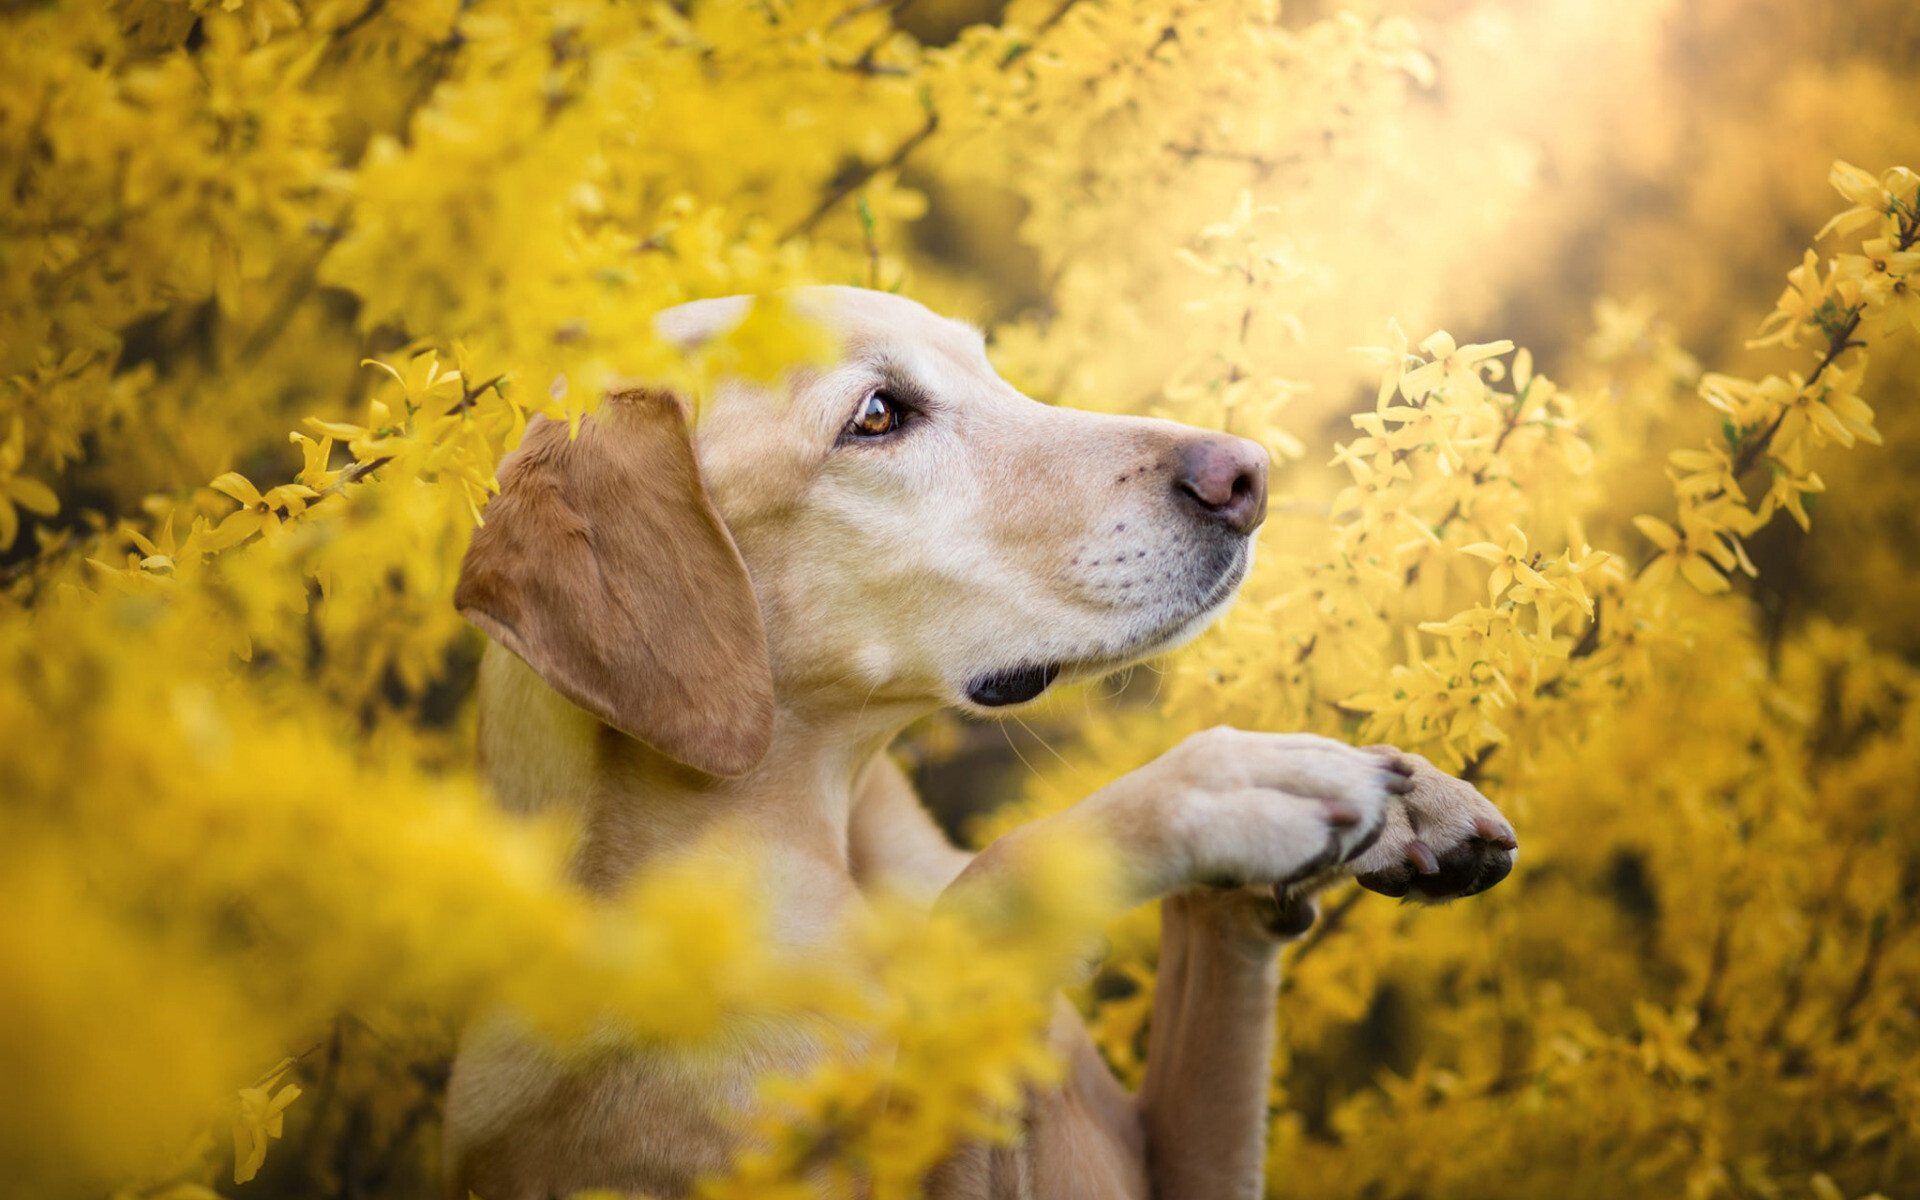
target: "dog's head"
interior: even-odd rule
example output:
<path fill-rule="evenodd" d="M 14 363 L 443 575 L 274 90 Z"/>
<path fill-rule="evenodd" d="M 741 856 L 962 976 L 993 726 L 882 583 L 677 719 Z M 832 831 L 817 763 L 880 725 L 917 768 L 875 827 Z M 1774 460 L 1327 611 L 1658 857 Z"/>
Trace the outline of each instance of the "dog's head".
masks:
<path fill-rule="evenodd" d="M 461 610 L 578 706 L 679 761 L 715 775 L 745 774 L 766 754 L 778 706 L 807 722 L 845 712 L 884 728 L 942 704 L 983 711 L 1031 701 L 1056 681 L 1093 677 L 1184 643 L 1225 609 L 1245 575 L 1265 508 L 1267 455 L 1257 444 L 1164 421 L 1060 409 L 1025 398 L 994 373 L 977 332 L 899 297 L 847 287 L 803 292 L 797 303 L 839 335 L 844 354 L 831 368 L 795 370 L 776 388 L 730 383 L 706 399 L 697 433 L 678 398 L 644 390 L 610 397 L 572 439 L 565 424 L 537 420 L 499 470 L 502 490 L 472 541 L 455 599 Z M 689 303 L 658 318 L 662 334 L 689 345 L 720 334 L 743 317 L 750 301 L 740 298 Z"/>

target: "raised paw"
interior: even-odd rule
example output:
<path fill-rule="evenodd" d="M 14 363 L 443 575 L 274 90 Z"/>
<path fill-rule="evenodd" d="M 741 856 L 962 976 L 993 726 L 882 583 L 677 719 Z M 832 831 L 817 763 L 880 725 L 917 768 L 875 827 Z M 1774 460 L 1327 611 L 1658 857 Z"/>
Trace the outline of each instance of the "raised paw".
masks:
<path fill-rule="evenodd" d="M 1378 836 L 1389 803 L 1414 787 L 1409 768 L 1329 739 L 1305 735 L 1272 735 L 1218 728 L 1192 737 L 1166 759 L 1180 778 L 1173 828 L 1187 864 L 1185 880 L 1220 887 L 1278 884 L 1284 891 L 1304 887 L 1362 855 Z"/>
<path fill-rule="evenodd" d="M 1438 770 L 1423 757 L 1388 746 L 1372 746 L 1365 749 L 1401 766 L 1410 781 L 1410 788 L 1388 805 L 1373 845 L 1352 860 L 1351 868 L 1361 886 L 1378 893 L 1424 903 L 1439 903 L 1485 891 L 1508 876 L 1517 858 L 1518 847 L 1512 826 L 1493 804 L 1470 784 Z"/>

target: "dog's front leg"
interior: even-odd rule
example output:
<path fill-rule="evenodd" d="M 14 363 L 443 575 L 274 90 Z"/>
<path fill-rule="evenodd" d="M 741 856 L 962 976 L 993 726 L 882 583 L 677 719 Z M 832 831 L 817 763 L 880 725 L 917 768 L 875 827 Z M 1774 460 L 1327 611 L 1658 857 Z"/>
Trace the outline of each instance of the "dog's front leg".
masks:
<path fill-rule="evenodd" d="M 1146 1076 L 1137 1100 L 1147 1145 L 1147 1166 L 1155 1197 L 1195 1200 L 1257 1197 L 1261 1193 L 1268 1094 L 1281 945 L 1310 926 L 1314 910 L 1311 898 L 1279 906 L 1268 889 L 1193 889 L 1167 896 L 1161 904 L 1162 930 Z"/>
<path fill-rule="evenodd" d="M 1007 898 L 1034 884 L 1048 840 L 1105 846 L 1114 862 L 1118 904 L 1128 907 L 1165 896 L 1163 945 L 1146 1089 L 1107 1144 L 1132 1147 L 1133 1167 L 1153 1180 L 1153 1194 L 1172 1200 L 1257 1195 L 1262 1172 L 1267 1069 L 1271 1053 L 1279 939 L 1305 927 L 1306 900 L 1282 910 L 1271 900 L 1273 885 L 1304 886 L 1327 877 L 1368 849 L 1380 831 L 1389 800 L 1412 790 L 1409 764 L 1314 736 L 1252 733 L 1222 728 L 1192 736 L 1173 750 L 1060 813 L 1014 831 L 981 852 L 940 897 L 939 906 L 991 916 L 1009 911 Z M 1041 1162 L 1074 1157 L 1039 1147 Z M 1108 1194 L 1069 1188 L 1056 1194 Z"/>
<path fill-rule="evenodd" d="M 1257 1197 L 1262 1189 L 1267 1102 L 1281 947 L 1306 932 L 1315 917 L 1313 890 L 1352 874 L 1368 889 L 1431 903 L 1474 894 L 1498 883 L 1511 871 L 1518 845 L 1507 819 L 1471 785 L 1437 770 L 1425 759 L 1390 746 L 1366 747 L 1406 776 L 1365 851 L 1286 890 L 1282 903 L 1268 888 L 1192 888 L 1162 901 L 1162 935 L 1146 1077 L 1139 1098 L 1150 1177 L 1156 1197 L 1198 1200 Z"/>

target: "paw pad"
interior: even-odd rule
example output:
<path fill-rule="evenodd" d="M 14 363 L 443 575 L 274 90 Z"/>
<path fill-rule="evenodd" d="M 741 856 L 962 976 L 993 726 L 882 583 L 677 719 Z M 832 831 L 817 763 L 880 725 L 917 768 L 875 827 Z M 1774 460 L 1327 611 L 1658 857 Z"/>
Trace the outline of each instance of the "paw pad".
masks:
<path fill-rule="evenodd" d="M 1489 889 L 1507 877 L 1513 868 L 1515 843 L 1512 836 L 1499 828 L 1476 828 L 1476 834 L 1439 853 L 1418 838 L 1408 844 L 1403 861 L 1390 867 L 1357 876 L 1360 886 L 1380 894 L 1431 903 L 1473 895 Z"/>

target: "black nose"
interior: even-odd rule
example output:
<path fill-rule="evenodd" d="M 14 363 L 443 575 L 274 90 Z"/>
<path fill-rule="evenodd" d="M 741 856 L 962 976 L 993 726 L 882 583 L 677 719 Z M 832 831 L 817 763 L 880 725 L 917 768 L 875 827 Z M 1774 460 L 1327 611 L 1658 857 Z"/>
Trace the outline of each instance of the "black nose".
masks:
<path fill-rule="evenodd" d="M 1205 518 L 1215 520 L 1242 535 L 1251 534 L 1263 522 L 1266 512 L 1269 455 L 1261 445 L 1245 439 L 1221 435 L 1207 435 L 1190 440 L 1181 450 L 1175 490 L 1194 501 Z"/>

